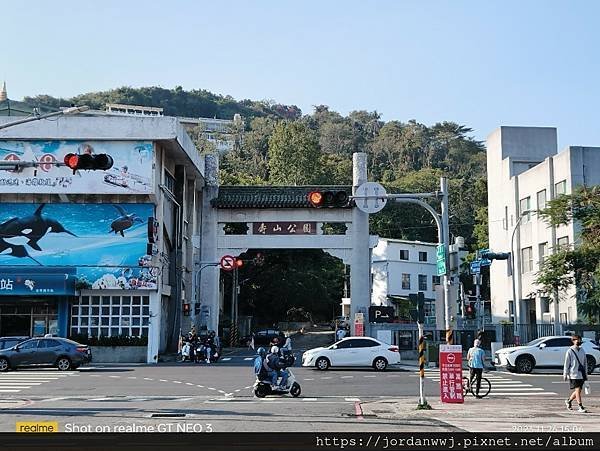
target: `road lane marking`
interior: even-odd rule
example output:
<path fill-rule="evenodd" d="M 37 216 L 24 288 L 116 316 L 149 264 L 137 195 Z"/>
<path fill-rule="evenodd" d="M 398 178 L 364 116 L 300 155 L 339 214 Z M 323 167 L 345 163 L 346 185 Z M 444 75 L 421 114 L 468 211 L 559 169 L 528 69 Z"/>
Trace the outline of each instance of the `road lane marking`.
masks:
<path fill-rule="evenodd" d="M 149 378 L 144 378 L 144 380 L 152 381 L 155 379 Z"/>
<path fill-rule="evenodd" d="M 120 378 L 120 376 L 111 375 L 108 377 L 113 378 Z"/>
<path fill-rule="evenodd" d="M 332 377 L 321 377 L 321 379 L 328 380 L 328 379 L 332 379 Z"/>
<path fill-rule="evenodd" d="M 493 391 L 508 391 L 512 390 L 529 391 L 542 391 L 545 389 L 541 388 L 519 387 L 495 387 L 494 386 Z"/>
<path fill-rule="evenodd" d="M 223 361 L 228 361 L 232 359 L 230 357 L 226 357 L 221 359 Z"/>
<path fill-rule="evenodd" d="M 317 398 L 301 398 L 303 402 L 304 401 L 317 401 Z"/>
<path fill-rule="evenodd" d="M 171 381 L 174 383 L 178 384 L 182 384 L 182 382 L 180 381 Z"/>
<path fill-rule="evenodd" d="M 127 377 L 127 379 L 136 379 L 138 378 L 134 376 L 131 376 Z"/>
<path fill-rule="evenodd" d="M 10 389 L 0 389 L 0 393 L 16 393 L 21 391 L 22 390 Z"/>
<path fill-rule="evenodd" d="M 206 388 L 202 385 L 195 385 L 200 388 Z"/>
<path fill-rule="evenodd" d="M 375 378 L 378 376 L 374 375 L 366 375 L 362 377 L 369 378 Z"/>
<path fill-rule="evenodd" d="M 249 361 L 255 359 L 252 357 L 248 357 L 244 358 L 245 361 Z"/>
<path fill-rule="evenodd" d="M 522 396 L 543 395 L 556 395 L 556 393 L 552 392 L 539 391 L 537 392 L 493 392 L 489 393 L 489 396 L 493 396 L 491 395 L 498 396 L 509 396 L 507 395 L 514 396 Z"/>
<path fill-rule="evenodd" d="M 355 376 L 341 376 L 342 379 L 348 378 L 352 378 Z"/>
<path fill-rule="evenodd" d="M 189 397 L 185 398 L 179 398 L 174 400 L 174 401 L 179 402 L 190 401 L 196 399 L 195 397 Z"/>
<path fill-rule="evenodd" d="M 211 387 L 208 387 L 209 391 L 210 390 L 216 391 L 216 389 Z"/>
<path fill-rule="evenodd" d="M 345 398 L 344 397 L 345 401 L 350 402 L 360 402 L 360 399 L 358 398 Z"/>
<path fill-rule="evenodd" d="M 186 382 L 186 385 L 192 386 L 195 384 L 188 382 Z"/>
<path fill-rule="evenodd" d="M 168 381 L 163 379 L 159 379 L 159 381 L 165 382 L 169 382 Z"/>
<path fill-rule="evenodd" d="M 306 381 L 312 381 L 315 379 L 311 378 L 306 378 L 302 380 Z"/>
<path fill-rule="evenodd" d="M 64 397 L 54 397 L 56 398 L 43 399 L 39 401 L 42 402 L 52 402 L 61 400 L 66 399 L 68 398 Z"/>

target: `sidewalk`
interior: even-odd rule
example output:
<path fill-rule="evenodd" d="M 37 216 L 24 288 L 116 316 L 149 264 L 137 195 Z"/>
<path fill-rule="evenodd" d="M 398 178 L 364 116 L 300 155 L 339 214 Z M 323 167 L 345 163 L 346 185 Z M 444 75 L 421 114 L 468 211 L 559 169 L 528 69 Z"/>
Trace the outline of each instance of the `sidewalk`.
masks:
<path fill-rule="evenodd" d="M 403 421 L 427 420 L 430 424 L 438 424 L 441 431 L 450 427 L 459 430 L 473 432 L 600 432 L 600 396 L 586 396 L 585 405 L 589 412 L 584 414 L 566 410 L 563 397 L 551 396 L 533 398 L 510 399 L 491 396 L 481 399 L 476 399 L 469 394 L 464 404 L 442 404 L 438 397 L 432 397 L 427 399 L 433 410 L 416 410 L 419 396 L 397 398 L 361 403 L 363 416 Z"/>

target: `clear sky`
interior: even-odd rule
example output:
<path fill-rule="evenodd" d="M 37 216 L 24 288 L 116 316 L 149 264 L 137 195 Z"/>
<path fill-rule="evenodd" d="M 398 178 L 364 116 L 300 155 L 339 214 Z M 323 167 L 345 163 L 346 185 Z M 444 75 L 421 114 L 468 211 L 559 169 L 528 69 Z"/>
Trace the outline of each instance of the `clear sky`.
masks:
<path fill-rule="evenodd" d="M 144 0 L 60 1 L 5 0 L 0 3 L 2 47 L 0 55 L 0 80 L 6 79 L 9 97 L 17 100 L 26 95 L 46 94 L 65 97 L 127 85 L 196 88 L 241 99 L 272 99 L 279 103 L 296 104 L 307 114 L 313 105 L 324 104 L 344 114 L 356 109 L 377 110 L 385 120 L 416 120 L 429 125 L 446 119 L 472 127 L 477 138 L 483 139 L 499 125 L 558 126 L 560 145 L 600 145 L 597 108 L 600 103 L 600 1 L 511 0 L 460 0 L 254 1 Z"/>

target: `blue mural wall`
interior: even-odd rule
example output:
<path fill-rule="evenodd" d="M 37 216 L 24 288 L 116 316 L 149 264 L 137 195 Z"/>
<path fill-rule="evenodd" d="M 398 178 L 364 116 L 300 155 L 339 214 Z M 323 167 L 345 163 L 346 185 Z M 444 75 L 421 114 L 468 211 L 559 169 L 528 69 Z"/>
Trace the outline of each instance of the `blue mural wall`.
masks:
<path fill-rule="evenodd" d="M 7 273 L 9 268 L 22 267 L 23 273 L 35 274 L 38 267 L 40 273 L 48 273 L 49 268 L 55 268 L 59 274 L 65 268 L 75 268 L 76 287 L 80 289 L 156 289 L 158 269 L 150 266 L 150 258 L 146 254 L 148 217 L 154 216 L 154 204 L 46 204 L 6 203 L 0 205 L 0 275 Z M 0 290 L 0 294 L 11 294 L 4 290 Z"/>

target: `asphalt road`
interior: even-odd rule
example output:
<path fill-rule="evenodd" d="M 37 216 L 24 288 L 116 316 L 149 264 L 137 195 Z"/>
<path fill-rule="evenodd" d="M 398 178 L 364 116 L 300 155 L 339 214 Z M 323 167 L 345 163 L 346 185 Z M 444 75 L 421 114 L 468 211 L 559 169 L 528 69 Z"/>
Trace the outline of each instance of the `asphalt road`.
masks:
<path fill-rule="evenodd" d="M 454 426 L 434 420 L 413 418 L 402 421 L 361 416 L 361 403 L 389 398 L 418 398 L 418 375 L 414 369 L 392 368 L 382 373 L 369 369 L 338 369 L 322 372 L 312 368 L 293 367 L 292 371 L 302 387 L 302 397 L 276 396 L 260 399 L 254 397 L 250 387 L 254 381 L 252 364 L 253 350 L 240 350 L 224 357 L 222 361 L 212 365 L 183 363 L 111 366 L 92 365 L 73 372 L 62 373 L 54 369 L 18 370 L 0 374 L 0 431 L 14 431 L 15 421 L 42 420 L 58 420 L 61 430 L 101 427 L 113 428 L 117 425 L 146 427 L 165 423 L 196 424 L 196 428 L 209 428 L 215 431 L 396 431 L 456 430 Z M 558 398 L 568 393 L 567 383 L 562 382 L 560 372 L 549 370 L 550 374 L 517 375 L 503 372 L 486 372 L 492 383 L 492 397 L 498 399 L 498 403 L 513 402 L 534 402 L 543 397 Z M 439 371 L 427 370 L 424 388 L 428 397 L 439 397 Z M 600 381 L 600 375 L 591 375 L 591 382 Z"/>

